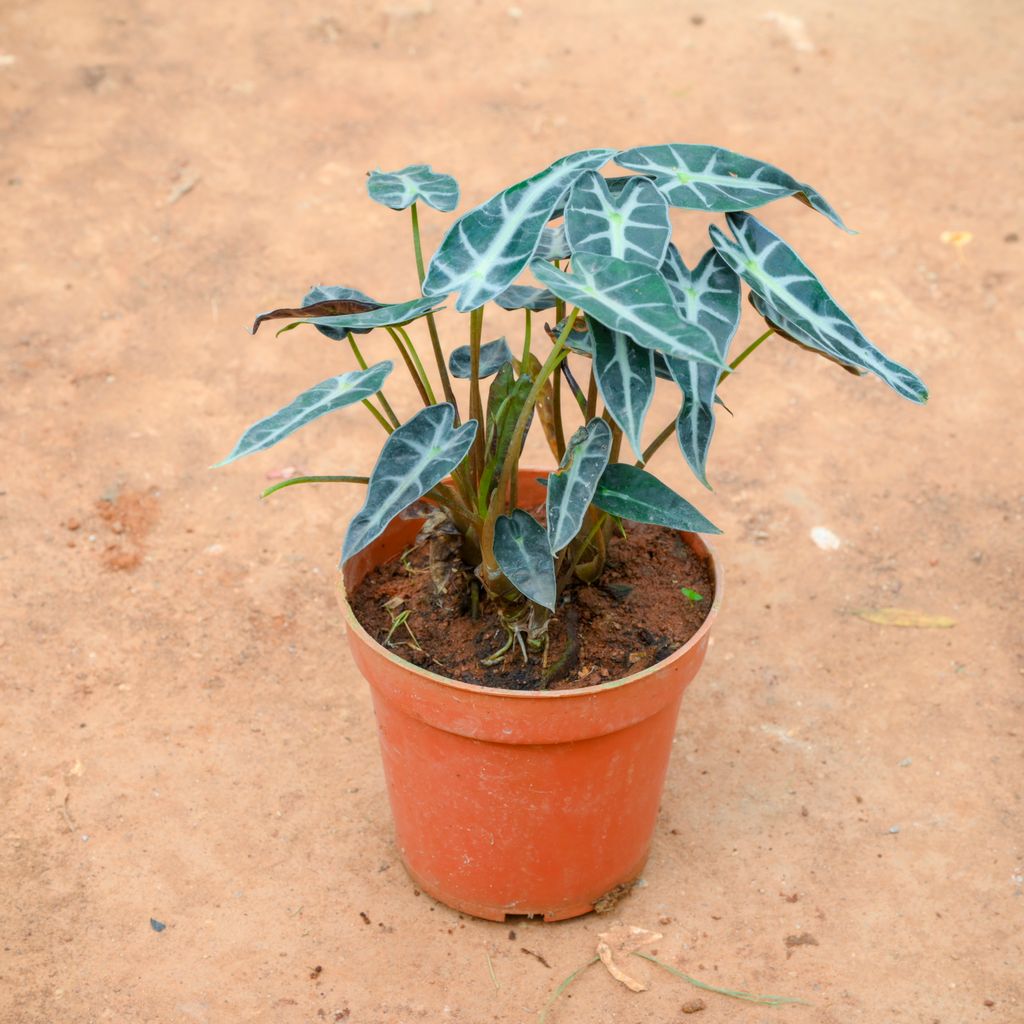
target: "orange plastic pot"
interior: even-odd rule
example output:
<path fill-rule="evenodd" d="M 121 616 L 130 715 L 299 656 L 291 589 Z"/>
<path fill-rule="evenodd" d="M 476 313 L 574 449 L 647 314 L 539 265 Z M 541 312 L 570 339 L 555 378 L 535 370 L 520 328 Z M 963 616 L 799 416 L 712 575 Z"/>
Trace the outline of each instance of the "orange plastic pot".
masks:
<path fill-rule="evenodd" d="M 358 622 L 346 598 L 372 569 L 398 556 L 414 540 L 422 521 L 396 519 L 379 539 L 344 565 L 339 596 L 355 661 L 371 688 L 398 849 L 415 885 L 450 907 L 484 919 L 503 921 L 507 915 L 533 915 L 552 921 L 588 913 L 599 899 L 638 877 L 647 859 L 683 692 L 702 664 L 712 624 L 721 600 L 721 575 L 713 555 L 699 535 L 680 535 L 708 564 L 716 586 L 709 615 L 691 641 L 655 666 L 619 680 L 575 690 L 532 692 L 492 689 L 445 678 L 406 662 L 373 640 Z M 545 500 L 537 471 L 521 471 L 518 489 L 522 504 L 530 508 Z"/>

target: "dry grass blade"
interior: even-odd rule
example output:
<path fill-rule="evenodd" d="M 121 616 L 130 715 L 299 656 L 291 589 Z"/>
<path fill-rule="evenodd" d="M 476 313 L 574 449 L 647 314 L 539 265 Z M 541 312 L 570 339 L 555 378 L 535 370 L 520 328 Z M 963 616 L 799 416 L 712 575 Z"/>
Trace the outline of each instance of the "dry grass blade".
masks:
<path fill-rule="evenodd" d="M 539 1012 L 538 1019 L 538 1024 L 545 1024 L 548 1013 L 556 1001 L 576 978 L 589 967 L 598 962 L 600 958 L 596 955 L 574 971 L 563 980 L 556 989 L 543 1009 Z"/>
<path fill-rule="evenodd" d="M 786 997 L 769 995 L 759 995 L 740 990 L 732 990 L 715 986 L 701 981 L 658 959 L 650 954 L 634 950 L 633 955 L 642 958 L 651 962 L 700 989 L 743 1001 L 766 1006 L 779 1006 L 788 1004 L 807 1005 L 812 1005 L 804 1000 Z"/>

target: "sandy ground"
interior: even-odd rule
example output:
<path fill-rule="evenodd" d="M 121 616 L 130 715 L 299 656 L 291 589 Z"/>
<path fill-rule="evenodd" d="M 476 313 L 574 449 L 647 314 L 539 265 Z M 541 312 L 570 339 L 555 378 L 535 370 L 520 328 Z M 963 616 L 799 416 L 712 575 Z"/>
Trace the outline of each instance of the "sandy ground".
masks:
<path fill-rule="evenodd" d="M 412 891 L 393 849 L 367 688 L 351 666 L 330 587 L 344 524 L 361 498 L 355 490 L 293 490 L 261 505 L 255 496 L 276 471 L 361 472 L 371 466 L 378 428 L 357 413 L 310 430 L 281 448 L 211 474 L 243 426 L 348 362 L 317 335 L 247 338 L 253 312 L 297 300 L 311 282 L 346 283 L 397 301 L 415 294 L 404 220 L 365 198 L 363 172 L 424 160 L 459 177 L 467 205 L 573 149 L 670 141 L 714 142 L 775 161 L 822 190 L 861 235 L 848 238 L 793 201 L 770 207 L 764 218 L 790 238 L 874 339 L 926 377 L 934 398 L 923 410 L 781 343 L 765 346 L 733 382 L 711 462 L 716 494 L 701 495 L 679 456 L 666 450 L 659 467 L 721 526 L 729 596 L 706 667 L 687 695 L 645 885 L 611 919 L 663 931 L 658 955 L 709 982 L 806 998 L 813 1006 L 761 1009 L 709 994 L 700 1021 L 957 1024 L 1024 1021 L 1021 574 L 1021 145 L 1020 4 L 1010 2 L 852 3 L 610 3 L 318 2 L 6 2 L 0 12 L 3 213 L 2 592 L 0 1019 L 6 1022 L 530 1022 L 559 981 L 589 958 L 608 918 L 499 926 L 462 918 Z M 552 1011 L 551 1022 L 676 1022 L 695 989 L 640 963 L 651 990 L 635 996 L 592 967 Z M 954 617 L 954 629 L 894 629 L 861 621 L 854 610 L 894 605 Z M 839 551 L 820 551 L 808 534 L 821 524 L 842 538 Z M 705 247 L 700 217 L 682 245 L 691 258 Z M 447 219 L 424 215 L 431 246 Z M 947 230 L 973 234 L 960 248 L 940 240 Z M 666 395 L 650 419 L 656 427 L 673 411 Z"/>

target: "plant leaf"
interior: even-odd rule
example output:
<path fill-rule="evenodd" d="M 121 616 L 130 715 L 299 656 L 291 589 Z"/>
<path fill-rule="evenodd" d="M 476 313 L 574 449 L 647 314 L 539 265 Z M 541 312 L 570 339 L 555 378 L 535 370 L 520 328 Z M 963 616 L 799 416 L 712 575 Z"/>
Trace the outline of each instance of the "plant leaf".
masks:
<path fill-rule="evenodd" d="M 745 280 L 752 290 L 788 320 L 788 327 L 795 327 L 804 342 L 877 375 L 898 393 L 912 401 L 923 403 L 929 397 L 925 385 L 912 371 L 884 355 L 860 330 L 791 247 L 750 214 L 732 213 L 726 216 L 736 240 L 731 239 L 716 225 L 709 226 L 712 242 L 725 261 Z"/>
<path fill-rule="evenodd" d="M 433 172 L 429 165 L 418 164 L 393 172 L 383 172 L 376 170 L 370 173 L 367 180 L 367 189 L 371 199 L 394 210 L 404 210 L 414 202 L 420 201 L 440 212 L 452 212 L 459 202 L 459 187 L 454 176 Z"/>
<path fill-rule="evenodd" d="M 343 337 L 345 332 L 358 328 L 370 330 L 374 328 L 403 324 L 421 317 L 439 308 L 435 299 L 420 298 L 401 303 L 383 306 L 364 312 L 357 312 L 351 315 L 333 316 L 323 316 L 304 319 L 298 322 L 334 329 Z"/>
<path fill-rule="evenodd" d="M 549 290 L 522 285 L 512 285 L 493 299 L 499 307 L 510 311 L 522 309 L 538 312 L 555 307 L 557 299 Z"/>
<path fill-rule="evenodd" d="M 605 148 L 578 152 L 562 158 L 543 171 L 499 193 L 483 204 L 463 215 L 451 226 L 431 260 L 423 286 L 423 295 L 440 298 L 458 289 L 457 311 L 464 312 L 477 308 L 504 291 L 527 265 L 537 248 L 545 225 L 557 203 L 581 172 L 602 166 L 614 152 Z"/>
<path fill-rule="evenodd" d="M 593 336 L 590 329 L 590 321 L 584 317 L 577 317 L 577 323 L 567 337 L 566 346 L 571 352 L 590 358 L 593 356 L 594 344 Z M 675 381 L 669 369 L 667 359 L 662 353 L 654 351 L 653 355 L 655 376 L 659 379 Z M 553 343 L 557 340 L 565 323 L 564 319 L 557 323 L 555 330 L 545 324 L 545 331 Z"/>
<path fill-rule="evenodd" d="M 572 188 L 565 213 L 565 230 L 572 253 L 591 252 L 658 268 L 664 260 L 671 233 L 667 201 L 652 182 L 643 177 L 629 178 L 618 195 L 613 195 L 603 177 L 595 171 L 588 171 L 577 179 Z"/>
<path fill-rule="evenodd" d="M 381 308 L 381 304 L 357 290 L 342 286 L 314 286 L 303 299 L 300 308 L 281 308 L 260 314 L 256 318 L 250 333 L 255 335 L 263 321 L 276 319 L 327 316 L 339 316 L 365 312 Z M 321 330 L 334 340 L 343 340 L 344 334 L 336 336 L 327 330 Z M 367 329 L 358 331 L 365 334 Z"/>
<path fill-rule="evenodd" d="M 624 463 L 612 463 L 604 470 L 592 503 L 604 511 L 624 519 L 663 526 L 671 529 L 702 533 L 717 534 L 722 532 L 689 503 L 652 475 L 641 469 Z"/>
<path fill-rule="evenodd" d="M 301 427 L 327 413 L 358 402 L 375 394 L 393 369 L 392 361 L 383 361 L 363 370 L 356 370 L 325 380 L 299 395 L 285 407 L 248 428 L 236 444 L 229 456 L 215 466 L 223 466 L 241 457 L 273 446 Z"/>
<path fill-rule="evenodd" d="M 541 282 L 562 299 L 577 306 L 594 319 L 629 336 L 639 345 L 668 355 L 708 362 L 723 369 L 727 368 L 717 353 L 713 339 L 706 329 L 681 317 L 665 281 L 657 270 L 611 257 L 583 252 L 573 257 L 571 276 L 541 261 L 534 261 L 532 270 Z"/>
<path fill-rule="evenodd" d="M 661 269 L 682 315 L 706 328 L 714 339 L 717 351 L 724 361 L 739 322 L 741 309 L 739 278 L 714 248 L 708 251 L 692 271 L 687 268 L 675 246 L 671 244 Z M 701 483 L 710 489 L 706 473 L 706 463 L 715 423 L 715 392 L 722 373 L 716 369 L 693 361 L 667 359 L 668 366 L 684 397 L 676 426 L 677 442 L 688 463 Z"/>
<path fill-rule="evenodd" d="M 473 442 L 478 426 L 476 420 L 469 420 L 453 430 L 454 408 L 450 403 L 440 403 L 423 409 L 395 430 L 386 440 L 371 475 L 364 504 L 350 523 L 343 546 L 342 563 L 362 550 L 380 535 L 395 516 L 438 484 L 462 461 Z"/>
<path fill-rule="evenodd" d="M 544 227 L 539 243 L 533 257 L 545 260 L 562 260 L 570 257 L 571 251 L 567 237 L 565 225 L 561 224 L 554 227 Z"/>
<path fill-rule="evenodd" d="M 548 476 L 546 497 L 547 533 L 551 554 L 556 554 L 569 544 L 579 531 L 601 476 L 608 464 L 612 439 L 611 429 L 603 419 L 595 418 L 574 433 L 568 442 L 559 468 Z"/>
<path fill-rule="evenodd" d="M 521 509 L 516 509 L 509 515 L 499 516 L 495 523 L 494 542 L 494 554 L 501 571 L 517 590 L 530 600 L 552 611 L 555 609 L 556 587 L 554 564 L 544 528 L 528 513 Z"/>
<path fill-rule="evenodd" d="M 838 214 L 819 192 L 772 165 L 716 146 L 683 144 L 669 144 L 634 148 L 620 153 L 614 159 L 620 166 L 649 175 L 671 205 L 688 209 L 723 212 L 745 210 L 759 207 L 777 199 L 793 195 L 846 231 L 851 233 Z"/>
<path fill-rule="evenodd" d="M 493 375 L 504 365 L 513 361 L 514 357 L 504 337 L 481 345 L 479 361 L 479 378 L 484 379 Z M 465 345 L 454 349 L 449 358 L 449 369 L 452 375 L 460 379 L 469 379 L 471 375 L 471 346 Z"/>
<path fill-rule="evenodd" d="M 516 378 L 513 363 L 505 363 L 500 369 L 491 384 L 488 394 L 486 420 L 487 459 L 480 486 L 485 498 L 489 498 L 490 484 L 500 476 L 511 442 L 516 422 L 531 389 L 533 381 L 527 373 Z M 523 439 L 524 445 L 532 417 L 532 411 Z"/>
<path fill-rule="evenodd" d="M 864 375 L 867 371 L 861 367 L 851 364 L 824 350 L 818 342 L 776 310 L 760 296 L 751 291 L 748 295 L 748 299 L 753 307 L 775 331 L 778 336 L 820 356 L 836 364 L 853 375 Z"/>
<path fill-rule="evenodd" d="M 642 458 L 643 446 L 641 437 L 645 418 L 655 393 L 654 352 L 636 345 L 626 334 L 611 330 L 596 320 L 588 322 L 594 346 L 593 367 L 600 393 L 609 413 L 622 429 L 638 458 Z M 714 368 L 707 368 L 714 374 Z"/>
<path fill-rule="evenodd" d="M 874 624 L 907 628 L 953 628 L 956 624 L 956 620 L 946 616 L 928 614 L 906 609 L 888 607 L 876 609 L 862 609 L 855 612 L 858 617 Z"/>

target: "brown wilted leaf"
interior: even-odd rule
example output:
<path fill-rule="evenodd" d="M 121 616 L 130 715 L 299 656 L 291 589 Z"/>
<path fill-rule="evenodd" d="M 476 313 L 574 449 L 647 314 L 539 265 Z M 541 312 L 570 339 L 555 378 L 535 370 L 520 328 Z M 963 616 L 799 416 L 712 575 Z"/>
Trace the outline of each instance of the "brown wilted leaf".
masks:
<path fill-rule="evenodd" d="M 303 307 L 291 308 L 279 308 L 259 315 L 254 322 L 251 333 L 255 334 L 262 323 L 269 320 L 285 318 L 293 319 L 348 315 L 382 308 L 381 304 L 364 302 L 352 299 L 330 299 L 316 302 Z"/>
<path fill-rule="evenodd" d="M 622 958 L 646 945 L 650 945 L 662 939 L 662 934 L 643 929 L 636 926 L 618 925 L 605 932 L 599 933 L 599 941 L 596 950 L 598 956 L 613 978 L 634 992 L 646 991 L 646 986 L 623 970 L 616 961 L 616 957 Z"/>

